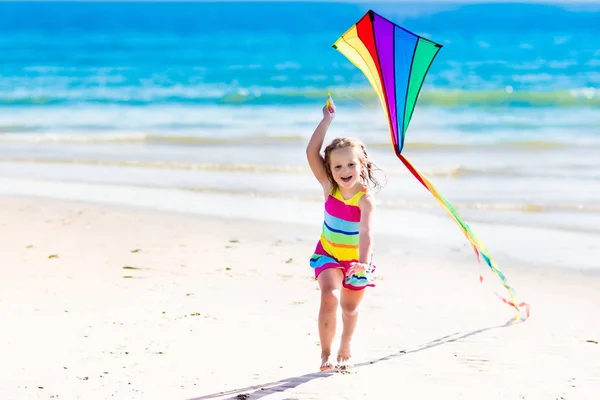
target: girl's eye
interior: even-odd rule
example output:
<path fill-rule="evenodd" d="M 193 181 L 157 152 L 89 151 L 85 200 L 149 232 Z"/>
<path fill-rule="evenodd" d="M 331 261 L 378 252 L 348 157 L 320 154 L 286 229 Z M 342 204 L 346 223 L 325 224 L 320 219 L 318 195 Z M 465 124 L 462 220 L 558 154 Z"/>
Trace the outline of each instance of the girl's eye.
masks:
<path fill-rule="evenodd" d="M 348 164 L 349 167 L 352 167 L 356 164 L 353 163 Z"/>
<path fill-rule="evenodd" d="M 336 169 L 340 169 L 342 167 L 338 165 L 338 166 L 333 167 Z"/>

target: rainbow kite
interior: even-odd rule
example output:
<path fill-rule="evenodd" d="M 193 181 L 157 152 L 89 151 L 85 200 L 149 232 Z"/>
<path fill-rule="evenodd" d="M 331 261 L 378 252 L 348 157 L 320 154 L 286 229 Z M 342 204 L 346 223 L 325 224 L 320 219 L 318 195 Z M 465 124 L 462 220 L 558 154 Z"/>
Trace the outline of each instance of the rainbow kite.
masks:
<path fill-rule="evenodd" d="M 515 290 L 509 285 L 505 276 L 497 267 L 484 245 L 451 205 L 435 188 L 428 179 L 417 170 L 402 154 L 406 132 L 414 110 L 416 102 L 426 75 L 432 63 L 442 46 L 428 39 L 419 36 L 401 27 L 370 10 L 334 43 L 332 47 L 339 51 L 364 73 L 379 97 L 389 124 L 389 129 L 394 150 L 397 156 L 422 185 L 428 189 L 460 227 L 463 233 L 472 245 L 479 263 L 482 257 L 493 272 L 497 275 L 508 292 L 508 298 L 497 295 L 500 299 L 517 310 L 520 315 L 523 308 L 528 319 L 530 307 L 526 302 L 517 302 Z M 481 283 L 484 278 L 480 275 Z"/>

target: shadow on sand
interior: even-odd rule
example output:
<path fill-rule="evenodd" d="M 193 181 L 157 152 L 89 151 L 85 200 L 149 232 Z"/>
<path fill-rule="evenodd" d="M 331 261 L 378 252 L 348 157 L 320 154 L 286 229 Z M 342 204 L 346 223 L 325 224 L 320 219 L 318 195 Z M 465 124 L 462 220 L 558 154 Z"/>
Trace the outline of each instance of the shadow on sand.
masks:
<path fill-rule="evenodd" d="M 318 372 L 282 379 L 277 381 L 220 392 L 193 398 L 187 400 L 202 400 L 217 399 L 221 398 L 234 400 L 241 399 L 255 400 L 274 393 L 279 393 L 296 387 L 317 378 L 325 378 L 340 372 L 334 371 L 328 372 Z M 401 350 L 376 359 L 355 364 L 351 366 L 352 370 L 410 354 L 416 353 L 436 347 L 468 338 L 484 332 L 500 328 L 508 327 L 522 322 L 521 320 L 512 318 L 503 324 L 479 329 L 467 332 L 459 332 L 444 336 L 409 350 Z M 297 400 L 291 397 L 284 400 Z"/>

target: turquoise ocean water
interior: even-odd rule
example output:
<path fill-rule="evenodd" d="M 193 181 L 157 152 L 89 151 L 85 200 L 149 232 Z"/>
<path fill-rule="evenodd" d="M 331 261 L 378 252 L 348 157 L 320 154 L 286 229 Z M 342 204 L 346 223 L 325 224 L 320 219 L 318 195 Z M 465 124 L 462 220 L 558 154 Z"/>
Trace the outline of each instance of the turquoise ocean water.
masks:
<path fill-rule="evenodd" d="M 441 210 L 393 155 L 383 113 L 364 75 L 330 45 L 370 8 L 403 26 L 444 46 L 429 71 L 407 135 L 405 154 L 469 220 L 523 226 L 600 235 L 600 43 L 600 6 L 571 3 L 559 4 L 333 3 L 251 3 L 83 3 L 0 3 L 0 172 L 4 192 L 21 193 L 15 188 L 27 181 L 32 193 L 40 182 L 74 183 L 78 182 L 284 198 L 318 199 L 319 191 L 304 161 L 304 146 L 316 124 L 329 90 L 338 104 L 338 114 L 330 136 L 353 135 L 366 142 L 376 163 L 383 169 L 388 183 L 381 195 L 382 205 L 390 209 Z"/>
<path fill-rule="evenodd" d="M 86 135 L 139 133 L 159 137 L 232 139 L 247 136 L 304 137 L 313 120 L 291 116 L 297 108 L 318 107 L 329 89 L 347 112 L 364 112 L 380 119 L 373 92 L 363 75 L 330 45 L 369 8 L 422 35 L 444 45 L 426 79 L 411 137 L 413 142 L 444 140 L 451 133 L 474 139 L 591 140 L 598 138 L 600 94 L 595 91 L 600 83 L 600 47 L 598 43 L 600 9 L 580 6 L 508 4 L 435 5 L 430 3 L 418 4 L 271 3 L 45 3 L 0 3 L 0 51 L 2 58 L 0 73 L 0 134 L 30 136 L 46 133 Z M 361 117 L 351 123 L 371 141 L 387 143 L 387 136 L 369 133 L 372 120 Z"/>

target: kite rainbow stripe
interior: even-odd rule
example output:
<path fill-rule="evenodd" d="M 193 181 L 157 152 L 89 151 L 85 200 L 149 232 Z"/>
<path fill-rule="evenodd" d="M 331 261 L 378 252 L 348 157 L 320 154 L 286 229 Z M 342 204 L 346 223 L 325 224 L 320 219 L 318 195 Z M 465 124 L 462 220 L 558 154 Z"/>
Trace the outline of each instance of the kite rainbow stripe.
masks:
<path fill-rule="evenodd" d="M 508 293 L 508 298 L 497 295 L 502 301 L 515 308 L 520 314 L 523 308 L 528 319 L 530 310 L 529 304 L 517 301 L 516 292 L 508 282 L 505 276 L 497 267 L 484 245 L 448 201 L 440 194 L 426 177 L 422 174 L 401 154 L 404 146 L 405 134 L 407 130 L 423 83 L 431 65 L 442 45 L 417 35 L 384 18 L 370 9 L 361 19 L 348 30 L 333 44 L 333 48 L 339 51 L 351 62 L 362 71 L 378 95 L 388 121 L 391 139 L 396 155 L 423 186 L 428 189 L 459 226 L 466 237 L 473 247 L 479 263 L 482 257 L 491 270 L 501 281 Z M 484 278 L 480 275 L 481 283 Z"/>

